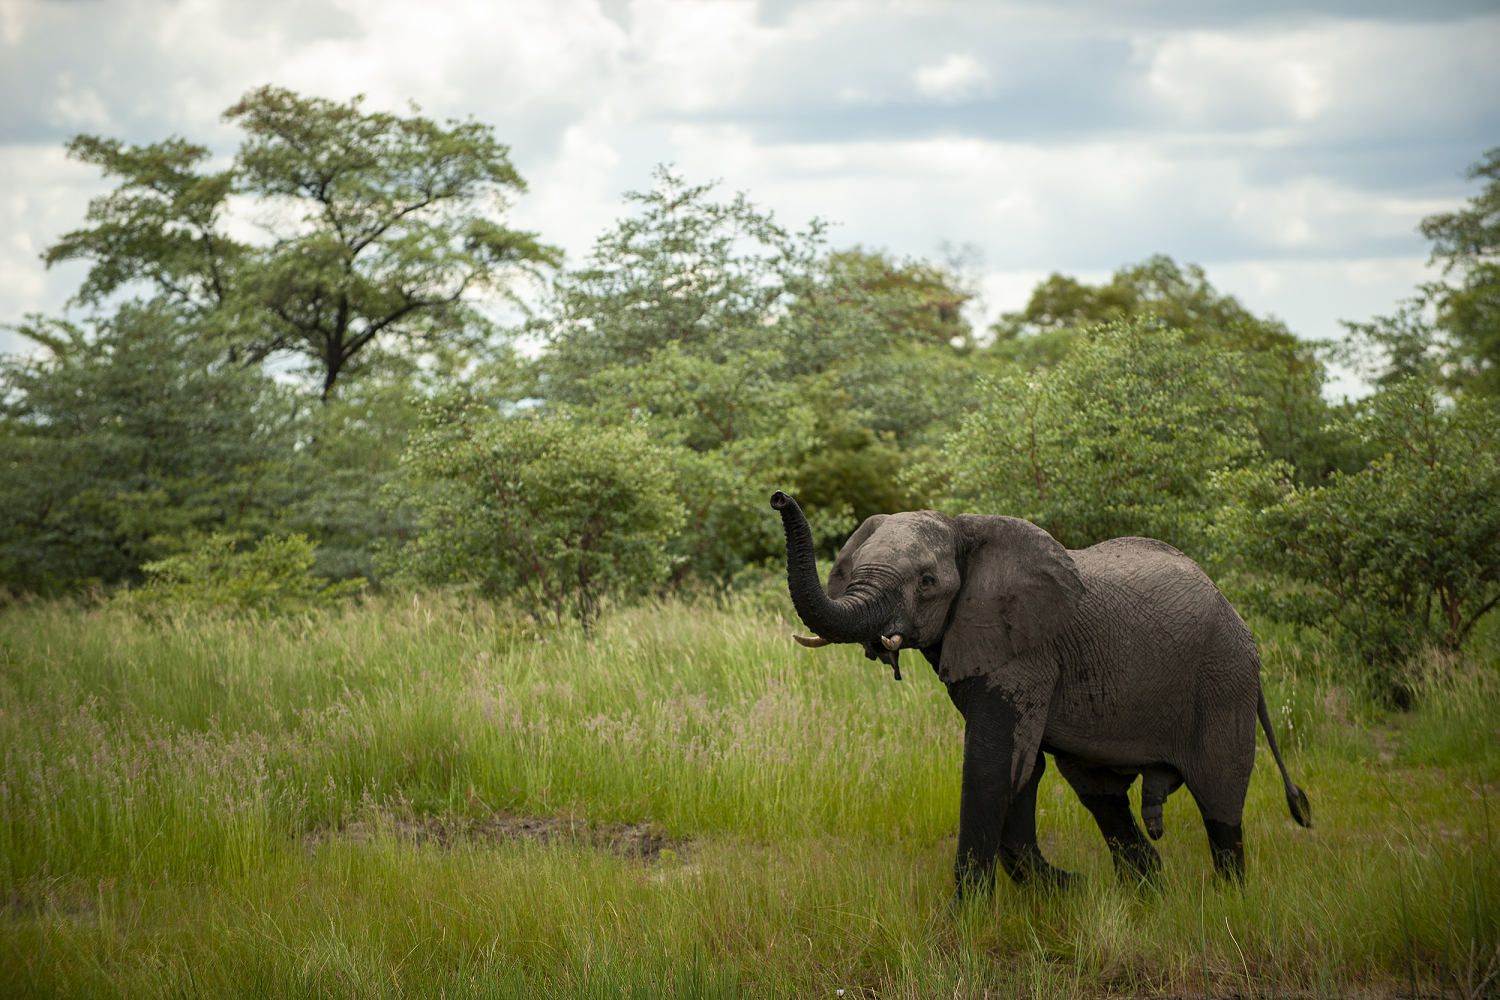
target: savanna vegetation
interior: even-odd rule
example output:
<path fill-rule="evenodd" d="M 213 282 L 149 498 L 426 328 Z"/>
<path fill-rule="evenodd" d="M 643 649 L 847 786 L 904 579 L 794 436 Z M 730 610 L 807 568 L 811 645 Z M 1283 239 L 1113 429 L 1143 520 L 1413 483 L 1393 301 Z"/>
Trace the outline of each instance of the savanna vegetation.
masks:
<path fill-rule="evenodd" d="M 1500 314 L 1500 149 L 1483 154 L 1468 204 L 1422 221 L 1440 275 L 1387 316 L 1350 321 L 1345 342 L 1314 345 L 1213 288 L 1202 268 L 1163 256 L 1125 265 L 1099 286 L 1057 273 L 986 331 L 967 322 L 965 276 L 952 266 L 831 244 L 822 221 L 790 229 L 751 200 L 661 168 L 578 263 L 505 219 L 526 186 L 488 125 L 378 112 L 264 87 L 225 112 L 246 138 L 227 166 L 180 138 L 141 147 L 80 135 L 68 149 L 117 183 L 44 258 L 88 264 L 68 317 L 29 316 L 16 327 L 36 349 L 0 361 L 0 985 L 4 995 L 661 996 L 1500 995 L 1500 614 Z M 1250 877 L 1243 889 L 1213 882 L 1200 823 L 1185 794 L 1168 801 L 1164 882 L 1149 891 L 1116 883 L 1093 822 L 1052 772 L 1043 784 L 1039 825 L 1049 857 L 1090 876 L 1085 890 L 1052 897 L 1001 884 L 992 900 L 949 912 L 962 724 L 930 672 L 896 684 L 852 650 L 793 647 L 772 489 L 797 495 L 827 556 L 866 514 L 927 507 L 1024 515 L 1074 548 L 1123 533 L 1165 538 L 1208 566 L 1257 633 L 1277 733 L 1315 807 L 1311 832 L 1287 820 L 1273 768 L 1257 768 L 1246 810 Z M 1327 399 L 1325 364 L 1360 365 L 1373 391 L 1353 402 Z M 249 211 L 264 237 L 239 241 L 232 215 Z"/>

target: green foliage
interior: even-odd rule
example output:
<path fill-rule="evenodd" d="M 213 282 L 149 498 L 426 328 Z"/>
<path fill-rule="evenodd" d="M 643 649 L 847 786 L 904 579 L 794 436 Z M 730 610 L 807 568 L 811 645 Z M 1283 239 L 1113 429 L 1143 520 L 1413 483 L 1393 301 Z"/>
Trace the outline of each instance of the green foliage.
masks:
<path fill-rule="evenodd" d="M 1452 383 L 1492 397 L 1500 397 L 1500 147 L 1494 147 L 1469 169 L 1469 179 L 1488 181 L 1482 191 L 1470 199 L 1467 206 L 1455 212 L 1435 214 L 1424 219 L 1419 230 L 1433 242 L 1432 262 L 1442 264 L 1445 281 L 1428 285 L 1423 292 L 1436 309 L 1436 323 L 1449 339 Z"/>
<path fill-rule="evenodd" d="M 691 516 L 672 550 L 681 570 L 713 579 L 728 578 L 749 559 L 775 551 L 775 527 L 750 500 L 770 482 L 787 481 L 788 457 L 805 448 L 812 417 L 795 399 L 776 323 L 820 248 L 821 228 L 816 222 L 803 234 L 791 234 L 740 194 L 725 203 L 714 199 L 713 185 L 693 186 L 661 167 L 651 190 L 625 196 L 636 211 L 599 237 L 585 266 L 562 276 L 536 325 L 548 344 L 538 363 L 539 393 L 551 403 L 578 404 L 598 424 L 622 428 L 643 417 L 653 436 L 674 447 L 673 473 L 665 482 Z"/>
<path fill-rule="evenodd" d="M 302 437 L 293 460 L 301 490 L 280 513 L 279 528 L 303 533 L 317 542 L 318 572 L 336 578 L 364 577 L 380 584 L 379 554 L 411 537 L 418 530 L 415 513 L 405 505 L 390 501 L 400 492 L 391 488 L 401 479 L 401 461 L 410 436 L 421 420 L 422 400 L 433 398 L 461 383 L 469 393 L 499 408 L 511 406 L 525 394 L 518 362 L 506 347 L 470 351 L 449 345 L 418 358 L 382 354 L 360 378 L 347 381 L 336 395 L 304 415 Z"/>
<path fill-rule="evenodd" d="M 547 341 L 538 365 L 538 394 L 552 403 L 574 404 L 602 425 L 617 426 L 644 416 L 657 439 L 678 447 L 673 483 L 689 516 L 686 532 L 674 543 L 680 573 L 723 582 L 748 565 L 781 554 L 782 533 L 761 502 L 769 484 L 784 484 L 805 496 L 827 547 L 846 536 L 856 513 L 883 510 L 914 495 L 894 479 L 910 448 L 933 437 L 963 402 L 955 387 L 972 381 L 956 363 L 968 333 L 959 311 L 966 297 L 940 269 L 860 251 L 824 254 L 821 224 L 793 234 L 741 195 L 720 201 L 712 184 L 695 186 L 661 168 L 650 191 L 626 196 L 636 211 L 598 239 L 585 267 L 563 275 L 533 328 Z"/>
<path fill-rule="evenodd" d="M 1500 398 L 1500 147 L 1495 147 L 1469 170 L 1469 178 L 1489 182 L 1463 209 L 1425 217 L 1418 230 L 1433 243 L 1430 263 L 1441 264 L 1443 279 L 1426 283 L 1391 316 L 1378 316 L 1367 322 L 1345 322 L 1350 334 L 1344 353 L 1356 368 L 1368 368 L 1367 376 L 1376 385 L 1387 386 L 1416 375 L 1437 375 L 1451 393 L 1472 392 Z"/>
<path fill-rule="evenodd" d="M 205 312 L 224 305 L 231 291 L 225 280 L 251 248 L 225 234 L 226 205 L 234 184 L 234 170 L 199 173 L 198 168 L 213 155 L 206 147 L 175 138 L 143 146 L 128 146 L 118 140 L 79 135 L 66 145 L 70 156 L 120 180 L 118 189 L 90 202 L 85 219 L 93 225 L 66 233 L 42 255 L 48 266 L 75 259 L 94 261 L 73 302 L 98 306 L 122 288 L 142 282 L 174 308 Z"/>
<path fill-rule="evenodd" d="M 379 346 L 420 348 L 451 341 L 477 343 L 489 329 L 469 300 L 473 292 L 502 289 L 518 274 L 558 261 L 558 253 L 529 234 L 504 228 L 494 216 L 524 184 L 489 127 L 470 121 L 440 126 L 416 114 L 406 117 L 363 110 L 361 97 L 343 104 L 267 86 L 249 93 L 224 115 L 245 130 L 246 139 L 229 170 L 197 174 L 209 151 L 177 139 L 140 147 L 83 135 L 70 144 L 70 154 L 120 180 L 120 187 L 90 203 L 86 227 L 67 234 L 44 255 L 48 265 L 79 258 L 93 263 L 76 299 L 92 305 L 141 282 L 171 305 L 195 312 L 205 333 L 226 344 L 232 356 L 258 360 L 277 353 L 305 359 L 327 399 L 338 379 Z M 243 244 L 227 236 L 226 215 L 230 194 L 245 197 L 271 231 L 268 244 Z"/>
<path fill-rule="evenodd" d="M 1262 460 L 1251 417 L 1254 407 L 1237 391 L 1242 361 L 1235 353 L 1188 345 L 1183 334 L 1138 321 L 1085 330 L 1078 345 L 1056 367 L 1030 376 L 1011 374 L 990 382 L 986 397 L 944 446 L 952 499 L 969 509 L 1028 518 L 1072 548 L 1123 535 L 1142 535 L 1165 540 L 1202 559 L 1207 551 L 1206 529 L 1219 502 L 1209 482 L 1213 473 Z"/>
<path fill-rule="evenodd" d="M 46 348 L 43 354 L 8 358 L 0 366 L 0 585 L 19 591 L 58 592 L 89 584 L 111 584 L 138 578 L 139 566 L 179 551 L 185 538 L 218 530 L 258 532 L 272 524 L 293 490 L 287 462 L 295 443 L 296 406 L 274 382 L 257 371 L 224 362 L 221 350 L 204 341 L 179 312 L 160 303 L 127 307 L 89 332 L 68 324 L 38 320 L 20 329 Z"/>
<path fill-rule="evenodd" d="M 839 385 L 833 372 L 820 378 L 807 380 L 801 397 L 810 407 L 815 421 L 810 433 L 812 444 L 802 452 L 788 482 L 795 482 L 799 504 L 820 514 L 812 526 L 818 549 L 832 556 L 853 527 L 872 514 L 928 508 L 935 484 L 913 468 L 923 456 L 931 456 L 932 449 L 904 447 L 895 431 L 874 429 L 864 418 L 868 412 L 850 391 Z M 784 545 L 780 524 L 776 524 L 777 540 Z"/>
<path fill-rule="evenodd" d="M 960 280 L 947 268 L 920 260 L 896 261 L 886 254 L 857 247 L 831 253 L 819 262 L 817 276 L 819 288 L 803 295 L 835 300 L 839 307 L 860 309 L 891 344 L 916 344 L 932 347 L 973 347 L 973 331 L 961 312 L 972 295 L 960 287 Z"/>
<path fill-rule="evenodd" d="M 1416 296 L 1401 303 L 1391 316 L 1376 316 L 1367 322 L 1343 321 L 1347 334 L 1345 341 L 1336 348 L 1337 358 L 1378 387 L 1389 387 L 1413 377 L 1441 377 L 1446 351 L 1441 335 L 1427 314 L 1427 305 L 1422 297 Z"/>
<path fill-rule="evenodd" d="M 657 168 L 650 191 L 628 193 L 624 198 L 633 211 L 599 236 L 584 266 L 563 276 L 536 327 L 548 346 L 541 363 L 542 393 L 548 400 L 576 404 L 593 402 L 595 373 L 604 368 L 630 368 L 649 363 L 656 352 L 673 344 L 684 354 L 719 363 L 767 350 L 779 353 L 781 335 L 774 325 L 821 248 L 823 226 L 815 220 L 804 233 L 791 233 L 740 194 L 726 202 L 713 199 L 714 184 L 693 186 L 664 167 Z M 628 399 L 629 404 L 653 408 L 653 399 Z M 766 371 L 766 377 L 779 377 L 781 371 Z"/>
<path fill-rule="evenodd" d="M 1311 345 L 1299 341 L 1278 319 L 1257 317 L 1232 296 L 1214 290 L 1200 265 L 1181 266 L 1163 254 L 1121 269 L 1104 285 L 1092 286 L 1056 273 L 1037 286 L 1023 311 L 1005 314 L 991 328 L 996 340 L 988 352 L 995 360 L 1029 371 L 1060 364 L 1076 349 L 1087 327 L 1131 321 L 1180 331 L 1185 345 L 1210 352 L 1233 351 L 1240 356 L 1231 380 L 1239 395 L 1250 402 L 1253 425 L 1268 456 L 1291 463 L 1300 481 L 1317 482 L 1333 469 L 1347 466 L 1352 461 L 1326 427 L 1330 416 L 1321 394 L 1324 373 Z"/>
<path fill-rule="evenodd" d="M 958 275 L 920 260 L 898 261 L 884 254 L 857 249 L 833 253 L 819 260 L 779 325 L 789 379 L 815 383 L 801 393 L 813 399 L 833 393 L 845 418 L 909 452 L 937 444 L 974 399 L 973 334 L 961 311 L 969 297 Z"/>
<path fill-rule="evenodd" d="M 1156 255 L 1139 264 L 1123 267 L 1105 285 L 1091 286 L 1055 272 L 1034 289 L 1026 307 L 1018 312 L 1003 314 L 991 328 L 998 343 L 1005 344 L 1031 334 L 1052 330 L 1077 330 L 1094 325 L 1150 317 L 1167 327 L 1185 331 L 1191 343 L 1210 338 L 1230 346 L 1262 346 L 1271 343 L 1294 348 L 1296 341 L 1281 323 L 1258 319 L 1233 297 L 1214 290 L 1201 266 L 1192 263 L 1182 267 L 1167 255 Z"/>
<path fill-rule="evenodd" d="M 398 555 L 397 565 L 419 580 L 435 583 L 470 582 L 490 597 L 513 597 L 537 618 L 560 622 L 571 615 L 588 626 L 596 617 L 604 597 L 638 593 L 662 579 L 671 568 L 665 544 L 684 525 L 684 513 L 674 491 L 674 451 L 653 442 L 641 424 L 603 426 L 560 412 L 499 417 L 464 400 L 428 404 L 403 461 L 407 477 L 401 500 L 415 512 L 419 532 Z"/>
<path fill-rule="evenodd" d="M 332 605 L 362 592 L 365 583 L 361 578 L 332 583 L 313 574 L 316 545 L 301 534 L 263 536 L 246 549 L 243 536 L 216 532 L 182 553 L 142 566 L 147 581 L 140 587 L 116 592 L 114 602 L 151 616 L 180 611 L 245 613 L 281 615 Z"/>
<path fill-rule="evenodd" d="M 1347 428 L 1379 456 L 1358 473 L 1333 475 L 1323 487 L 1298 487 L 1262 469 L 1220 483 L 1240 499 L 1220 529 L 1225 540 L 1261 572 L 1285 575 L 1298 586 L 1290 590 L 1277 588 L 1268 607 L 1283 616 L 1306 623 L 1333 622 L 1346 631 L 1358 648 L 1377 665 L 1381 684 L 1391 690 L 1400 661 L 1426 643 L 1456 649 L 1500 599 L 1500 455 L 1500 415 L 1492 401 L 1466 396 L 1446 404 L 1432 379 L 1409 378 L 1363 401 Z"/>

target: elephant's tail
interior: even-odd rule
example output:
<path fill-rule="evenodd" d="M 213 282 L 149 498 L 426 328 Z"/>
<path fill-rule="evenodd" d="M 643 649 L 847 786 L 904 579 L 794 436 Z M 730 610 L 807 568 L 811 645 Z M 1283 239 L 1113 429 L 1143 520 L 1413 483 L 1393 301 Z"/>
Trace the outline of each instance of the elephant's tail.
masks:
<path fill-rule="evenodd" d="M 1305 827 L 1312 827 L 1310 803 L 1304 791 L 1291 781 L 1275 738 L 1270 715 L 1263 690 L 1258 692 L 1258 715 L 1270 748 L 1283 780 L 1289 809 L 1292 817 L 1296 822 Z"/>

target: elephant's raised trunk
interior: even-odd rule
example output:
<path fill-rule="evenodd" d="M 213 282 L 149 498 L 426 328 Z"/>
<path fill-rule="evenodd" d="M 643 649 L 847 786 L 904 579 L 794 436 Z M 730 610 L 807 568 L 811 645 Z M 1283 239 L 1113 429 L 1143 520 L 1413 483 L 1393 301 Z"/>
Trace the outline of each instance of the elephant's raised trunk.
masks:
<path fill-rule="evenodd" d="M 879 633 L 879 610 L 872 607 L 869 601 L 846 598 L 832 601 L 824 590 L 817 574 L 811 530 L 794 498 L 778 490 L 771 496 L 770 505 L 781 514 L 786 538 L 788 586 L 794 606 L 803 623 L 821 638 L 829 642 L 871 642 Z"/>

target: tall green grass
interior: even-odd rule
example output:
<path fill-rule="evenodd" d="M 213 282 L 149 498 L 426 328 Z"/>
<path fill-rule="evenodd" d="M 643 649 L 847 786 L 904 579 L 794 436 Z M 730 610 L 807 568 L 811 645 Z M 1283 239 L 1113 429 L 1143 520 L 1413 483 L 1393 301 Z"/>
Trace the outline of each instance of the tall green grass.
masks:
<path fill-rule="evenodd" d="M 1201 821 L 1184 792 L 1167 802 L 1163 883 L 1147 891 L 1117 885 L 1097 829 L 1052 769 L 1039 794 L 1039 827 L 1049 858 L 1089 876 L 1081 891 L 1047 897 L 1000 884 L 992 899 L 949 912 L 962 728 L 932 672 L 912 661 L 901 684 L 849 648 L 807 651 L 788 642 L 789 628 L 753 601 L 667 603 L 613 614 L 589 637 L 566 630 L 540 636 L 490 606 L 409 595 L 298 620 L 186 619 L 145 624 L 118 610 L 41 603 L 0 613 L 0 995 L 389 996 L 926 996 L 1499 995 L 1500 683 L 1482 656 L 1433 668 L 1421 710 L 1395 721 L 1343 686 L 1337 657 L 1298 636 L 1262 629 L 1267 693 L 1294 776 L 1313 799 L 1315 830 L 1294 827 L 1264 746 L 1245 811 L 1250 878 L 1242 889 L 1214 883 Z M 636 857 L 590 841 L 525 837 L 496 817 L 569 817 L 581 825 L 648 824 L 670 848 Z M 444 824 L 445 836 L 417 836 L 425 819 Z"/>

